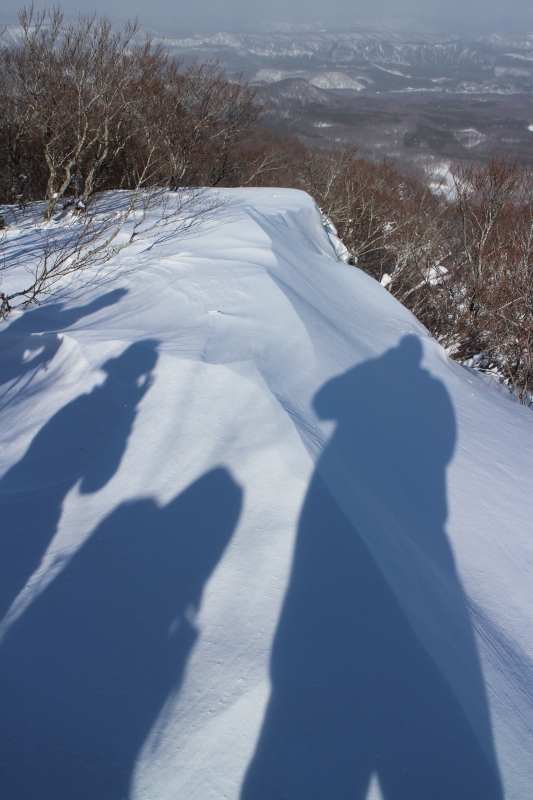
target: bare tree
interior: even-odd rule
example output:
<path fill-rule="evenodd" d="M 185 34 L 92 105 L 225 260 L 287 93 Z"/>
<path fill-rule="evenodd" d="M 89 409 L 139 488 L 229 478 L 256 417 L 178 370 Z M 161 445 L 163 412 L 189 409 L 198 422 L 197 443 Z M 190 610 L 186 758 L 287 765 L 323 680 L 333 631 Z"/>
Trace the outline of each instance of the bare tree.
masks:
<path fill-rule="evenodd" d="M 452 225 L 449 229 L 453 236 L 451 243 L 452 284 L 456 298 L 455 318 L 449 337 L 458 358 L 482 357 L 485 364 L 496 369 L 505 379 L 522 402 L 526 402 L 533 389 L 533 173 L 517 160 L 502 156 L 492 156 L 484 167 L 460 165 L 453 173 L 456 195 L 451 211 Z"/>
<path fill-rule="evenodd" d="M 19 138 L 31 128 L 40 139 L 47 172 L 45 219 L 50 219 L 58 202 L 69 193 L 77 198 L 80 205 L 84 205 L 95 191 L 97 179 L 122 148 L 131 134 L 127 124 L 128 94 L 135 79 L 135 58 L 129 58 L 128 48 L 138 30 L 137 23 L 127 24 L 123 32 L 113 33 L 109 19 L 104 18 L 97 21 L 95 15 L 81 15 L 77 21 L 66 22 L 58 5 L 50 12 L 37 13 L 32 5 L 19 13 L 22 40 L 19 46 L 7 48 L 4 57 L 4 72 L 10 81 L 12 105 L 16 110 L 16 127 Z"/>
<path fill-rule="evenodd" d="M 96 191 L 102 188 L 118 159 L 128 146 L 134 155 L 133 168 L 128 170 L 127 188 L 142 188 L 160 180 L 164 172 L 164 133 L 169 127 L 169 120 L 179 115 L 182 134 L 185 129 L 182 107 L 174 110 L 172 101 L 184 80 L 179 71 L 179 62 L 171 61 L 161 45 L 156 46 L 149 35 L 141 44 L 134 41 L 138 31 L 138 23 L 127 23 L 122 32 L 114 32 L 108 18 L 97 19 L 95 15 L 81 15 L 77 20 L 66 22 L 59 7 L 50 12 L 37 13 L 31 5 L 20 12 L 22 40 L 20 45 L 4 48 L 1 66 L 6 106 L 11 112 L 9 119 L 12 144 L 9 148 L 13 171 L 17 171 L 18 143 L 32 135 L 38 141 L 47 174 L 45 194 L 46 202 L 44 217 L 49 220 L 58 204 L 67 196 L 80 209 L 84 209 Z M 199 80 L 205 84 L 208 76 L 205 69 Z M 179 138 L 173 143 L 179 151 Z M 174 180 L 174 188 L 182 184 Z"/>
<path fill-rule="evenodd" d="M 160 141 L 166 170 L 163 181 L 172 188 L 182 185 L 200 184 L 210 186 L 235 185 L 240 165 L 240 144 L 250 133 L 261 110 L 254 100 L 255 94 L 238 75 L 230 82 L 214 62 L 189 64 L 182 72 L 178 63 L 170 62 L 164 78 L 167 89 L 151 95 L 164 105 L 158 109 L 158 124 L 156 136 Z"/>
<path fill-rule="evenodd" d="M 13 251 L 10 256 L 0 242 L 0 279 L 10 277 L 20 269 L 22 259 L 29 279 L 21 284 L 20 277 L 13 291 L 0 293 L 0 316 L 5 319 L 14 308 L 25 309 L 71 287 L 76 280 L 85 286 L 101 277 L 104 266 L 137 238 L 158 236 L 164 233 L 176 238 L 202 223 L 210 213 L 223 204 L 223 198 L 203 190 L 183 190 L 174 194 L 159 188 L 100 196 L 83 215 L 75 214 L 74 209 L 63 211 L 61 224 L 52 226 L 48 223 L 38 224 L 34 230 L 37 239 L 30 256 Z"/>
<path fill-rule="evenodd" d="M 59 203 L 71 202 L 81 210 L 87 206 L 95 192 L 105 188 L 140 188 L 157 184 L 173 189 L 193 185 L 234 185 L 242 171 L 239 145 L 250 133 L 260 112 L 253 92 L 239 75 L 230 81 L 213 61 L 184 67 L 149 36 L 139 43 L 137 22 L 127 23 L 123 31 L 113 31 L 110 20 L 82 14 L 76 21 L 66 21 L 58 5 L 50 12 L 36 12 L 33 5 L 20 11 L 21 40 L 18 45 L 5 46 L 0 53 L 0 155 L 13 178 L 13 190 L 5 193 L 16 200 L 22 198 L 22 183 L 46 198 L 45 219 L 49 220 Z M 259 158 L 255 172 L 259 174 L 262 164 Z"/>
<path fill-rule="evenodd" d="M 426 279 L 429 269 L 439 257 L 435 227 L 439 203 L 428 187 L 416 179 L 403 176 L 387 161 L 377 164 L 358 156 L 356 147 L 348 147 L 338 151 L 317 152 L 304 159 L 302 176 L 304 184 L 317 200 L 323 211 L 334 223 L 354 262 L 380 280 L 387 274 L 389 291 L 405 282 L 409 273 L 408 285 Z"/>

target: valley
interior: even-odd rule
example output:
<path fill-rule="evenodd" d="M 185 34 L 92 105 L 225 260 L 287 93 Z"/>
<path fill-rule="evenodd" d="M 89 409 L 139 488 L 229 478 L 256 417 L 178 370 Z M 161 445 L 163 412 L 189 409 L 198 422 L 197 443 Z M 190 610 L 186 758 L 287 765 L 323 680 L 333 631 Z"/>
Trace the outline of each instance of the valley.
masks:
<path fill-rule="evenodd" d="M 353 142 L 359 146 L 362 156 L 393 159 L 403 170 L 440 170 L 459 160 L 483 162 L 491 152 L 515 154 L 528 162 L 533 158 L 533 36 L 483 36 L 471 41 L 456 37 L 371 31 L 341 33 L 324 31 L 313 33 L 229 33 L 165 40 L 172 54 L 186 61 L 213 59 L 230 74 L 242 73 L 257 90 L 257 99 L 264 105 L 263 122 L 280 133 L 296 136 L 307 144 L 324 148 Z"/>

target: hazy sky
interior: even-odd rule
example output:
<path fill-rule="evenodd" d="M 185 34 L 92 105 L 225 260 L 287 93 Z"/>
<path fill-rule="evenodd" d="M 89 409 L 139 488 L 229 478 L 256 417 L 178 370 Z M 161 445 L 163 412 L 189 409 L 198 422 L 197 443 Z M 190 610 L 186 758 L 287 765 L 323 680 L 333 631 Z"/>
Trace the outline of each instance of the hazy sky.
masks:
<path fill-rule="evenodd" d="M 306 23 L 330 28 L 356 26 L 359 21 L 397 19 L 403 21 L 405 27 L 427 26 L 438 32 L 451 32 L 458 33 L 495 31 L 508 32 L 533 31 L 533 0 L 267 0 L 260 2 L 252 0 L 63 0 L 61 6 L 70 15 L 82 10 L 104 13 L 116 20 L 124 20 L 138 15 L 142 24 L 165 31 L 171 25 L 175 33 L 186 28 L 211 31 L 223 28 L 243 30 L 256 28 L 263 23 L 281 22 Z M 0 21 L 15 22 L 17 0 L 0 0 Z M 45 3 L 35 0 L 36 7 L 41 8 Z"/>

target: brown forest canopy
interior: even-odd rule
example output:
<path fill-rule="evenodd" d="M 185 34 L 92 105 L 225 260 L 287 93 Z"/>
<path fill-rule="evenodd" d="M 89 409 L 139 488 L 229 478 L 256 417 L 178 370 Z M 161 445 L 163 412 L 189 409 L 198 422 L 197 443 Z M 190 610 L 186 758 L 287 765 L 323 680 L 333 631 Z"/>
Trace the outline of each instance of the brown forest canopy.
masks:
<path fill-rule="evenodd" d="M 173 59 L 149 35 L 139 44 L 137 23 L 128 23 L 122 31 L 116 33 L 108 19 L 83 14 L 75 21 L 65 21 L 59 6 L 49 13 L 36 13 L 32 6 L 19 14 L 22 33 L 20 43 L 4 46 L 0 52 L 0 198 L 4 203 L 46 198 L 48 217 L 59 200 L 71 196 L 84 206 L 99 188 L 131 188 L 159 184 L 172 189 L 193 184 L 216 186 L 235 178 L 240 170 L 237 145 L 251 132 L 260 111 L 253 93 L 239 77 L 230 82 L 214 63 L 184 65 Z"/>

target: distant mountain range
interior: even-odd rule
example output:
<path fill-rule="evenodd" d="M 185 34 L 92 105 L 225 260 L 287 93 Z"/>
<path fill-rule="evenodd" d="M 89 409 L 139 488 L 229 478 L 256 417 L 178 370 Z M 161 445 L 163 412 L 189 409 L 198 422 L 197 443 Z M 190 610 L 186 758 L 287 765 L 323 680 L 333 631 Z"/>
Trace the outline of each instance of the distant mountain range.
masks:
<path fill-rule="evenodd" d="M 440 36 L 425 32 L 411 33 L 390 28 L 386 30 L 328 31 L 299 30 L 258 33 L 222 32 L 164 40 L 171 53 L 185 61 L 213 59 L 230 75 L 241 72 L 257 91 L 257 100 L 263 104 L 263 121 L 271 128 L 317 147 L 333 147 L 356 143 L 362 154 L 374 159 L 392 158 L 401 168 L 437 172 L 460 160 L 483 162 L 494 151 L 521 156 L 527 163 L 533 162 L 533 33 L 519 36 L 490 34 L 476 37 Z"/>
<path fill-rule="evenodd" d="M 439 36 L 427 33 L 408 33 L 387 31 L 254 33 L 235 33 L 222 31 L 210 36 L 197 35 L 181 39 L 167 39 L 166 44 L 174 54 L 186 58 L 214 58 L 229 71 L 244 71 L 246 77 L 254 83 L 271 83 L 292 78 L 301 78 L 320 88 L 354 92 L 413 91 L 472 93 L 520 93 L 533 91 L 533 34 L 515 35 L 487 35 L 466 39 L 455 36 Z"/>
<path fill-rule="evenodd" d="M 310 146 L 333 147 L 356 143 L 362 155 L 375 159 L 392 158 L 401 168 L 437 172 L 460 160 L 483 162 L 494 151 L 519 156 L 527 163 L 533 163 L 533 33 L 520 35 L 441 36 L 428 32 L 410 32 L 392 27 L 383 30 L 315 31 L 300 28 L 256 33 L 220 31 L 211 35 L 197 34 L 175 39 L 156 31 L 172 55 L 184 61 L 216 60 L 229 76 L 241 73 L 257 91 L 256 97 L 263 107 L 262 122 L 283 135 L 295 136 Z M 4 34 L 3 41 L 16 41 L 20 29 L 11 25 Z"/>

